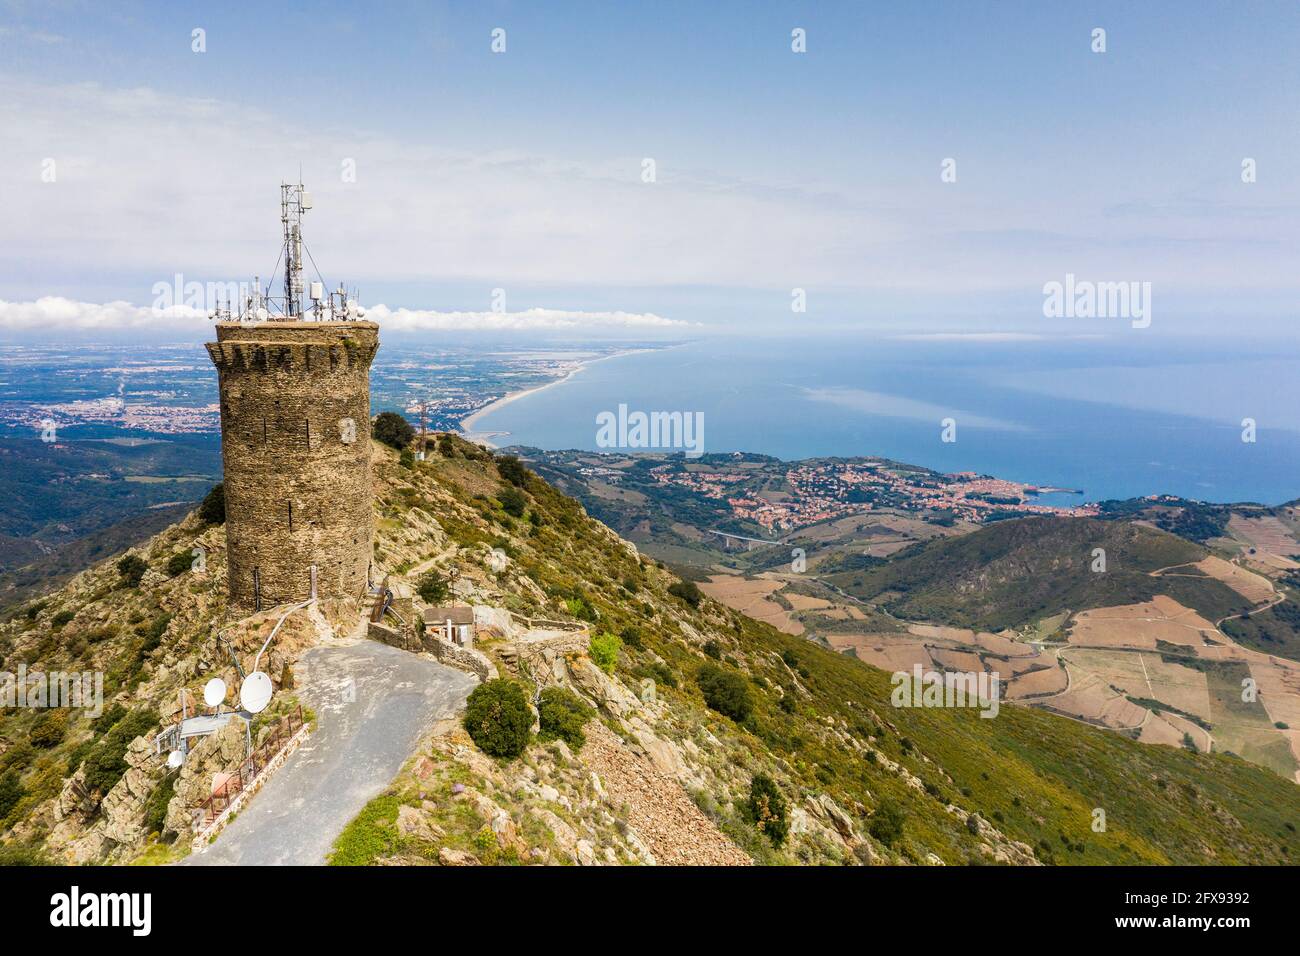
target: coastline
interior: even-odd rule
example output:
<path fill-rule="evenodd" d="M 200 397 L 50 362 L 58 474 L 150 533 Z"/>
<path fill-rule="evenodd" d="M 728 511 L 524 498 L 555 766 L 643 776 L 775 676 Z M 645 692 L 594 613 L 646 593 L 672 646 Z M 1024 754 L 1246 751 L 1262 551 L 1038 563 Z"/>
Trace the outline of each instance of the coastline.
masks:
<path fill-rule="evenodd" d="M 525 397 L 565 383 L 590 366 L 600 362 L 615 358 L 660 350 L 656 348 L 637 348 L 623 350 L 580 361 L 565 374 L 542 384 L 508 393 L 504 396 L 474 411 L 461 420 L 458 427 L 461 435 L 467 439 L 491 448 L 500 447 L 491 439 L 508 435 L 508 432 L 488 432 L 476 433 L 474 429 L 479 420 L 498 409 Z"/>

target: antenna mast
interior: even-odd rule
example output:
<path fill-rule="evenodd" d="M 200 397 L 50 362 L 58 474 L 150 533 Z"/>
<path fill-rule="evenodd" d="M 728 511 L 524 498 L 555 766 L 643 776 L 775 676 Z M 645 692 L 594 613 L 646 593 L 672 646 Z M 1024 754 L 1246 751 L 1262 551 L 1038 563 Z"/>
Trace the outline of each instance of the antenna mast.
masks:
<path fill-rule="evenodd" d="M 302 305 L 303 283 L 302 275 L 303 263 L 303 249 L 301 225 L 304 212 L 312 208 L 311 198 L 300 179 L 298 184 L 282 183 L 282 221 L 284 234 L 285 264 L 284 286 L 285 294 L 285 315 L 291 319 L 301 318 L 303 312 Z"/>

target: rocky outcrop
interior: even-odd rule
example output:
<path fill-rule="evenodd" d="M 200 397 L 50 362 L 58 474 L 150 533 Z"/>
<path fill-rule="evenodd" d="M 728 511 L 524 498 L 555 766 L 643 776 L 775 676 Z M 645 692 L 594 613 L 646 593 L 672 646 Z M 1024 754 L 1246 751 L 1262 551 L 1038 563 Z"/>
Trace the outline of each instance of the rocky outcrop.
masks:
<path fill-rule="evenodd" d="M 244 721 L 235 718 L 224 727 L 201 741 L 189 754 L 180 772 L 175 788 L 175 794 L 169 804 L 165 825 L 167 829 L 182 833 L 192 830 L 195 818 L 201 806 L 211 795 L 217 774 L 229 772 L 239 766 L 246 757 L 246 734 Z"/>

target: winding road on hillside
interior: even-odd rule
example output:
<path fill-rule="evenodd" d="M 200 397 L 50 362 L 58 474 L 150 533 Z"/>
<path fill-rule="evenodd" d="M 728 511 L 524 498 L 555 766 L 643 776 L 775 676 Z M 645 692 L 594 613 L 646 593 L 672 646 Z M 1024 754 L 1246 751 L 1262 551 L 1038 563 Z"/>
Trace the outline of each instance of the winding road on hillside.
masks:
<path fill-rule="evenodd" d="M 186 865 L 323 865 L 335 839 L 350 820 L 388 785 L 434 723 L 460 706 L 476 683 L 471 676 L 410 653 L 372 641 L 363 640 L 353 644 L 315 647 L 307 651 L 295 666 L 303 701 L 317 713 L 317 727 L 211 845 L 182 861 Z"/>

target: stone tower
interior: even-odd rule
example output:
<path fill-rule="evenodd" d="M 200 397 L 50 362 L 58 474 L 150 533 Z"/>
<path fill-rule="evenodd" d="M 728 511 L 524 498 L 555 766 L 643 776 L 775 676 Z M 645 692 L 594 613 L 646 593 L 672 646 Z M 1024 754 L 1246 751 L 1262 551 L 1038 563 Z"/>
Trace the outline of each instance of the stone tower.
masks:
<path fill-rule="evenodd" d="M 378 347 L 378 326 L 371 321 L 306 321 L 300 314 L 263 321 L 217 321 L 217 341 L 206 345 L 218 373 L 226 513 L 229 603 L 233 612 L 245 613 L 310 598 L 360 598 L 366 592 L 373 533 L 369 399 L 369 367 Z"/>

